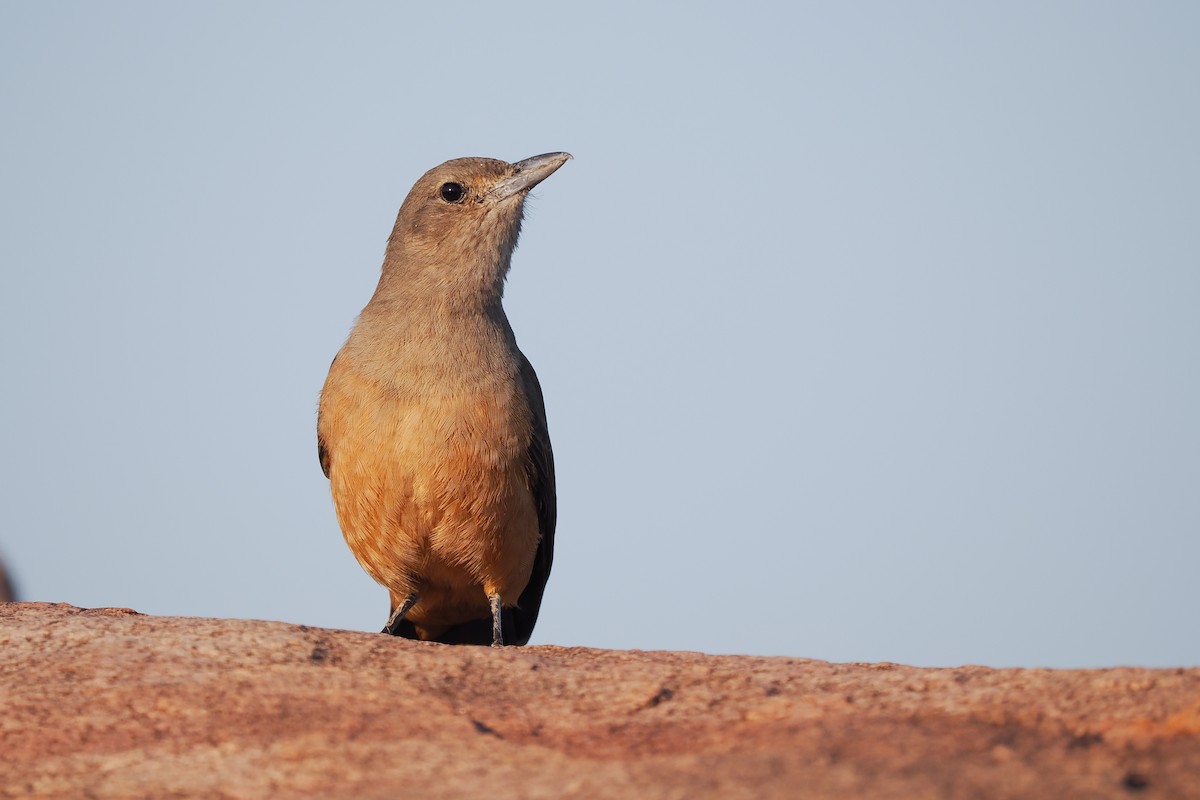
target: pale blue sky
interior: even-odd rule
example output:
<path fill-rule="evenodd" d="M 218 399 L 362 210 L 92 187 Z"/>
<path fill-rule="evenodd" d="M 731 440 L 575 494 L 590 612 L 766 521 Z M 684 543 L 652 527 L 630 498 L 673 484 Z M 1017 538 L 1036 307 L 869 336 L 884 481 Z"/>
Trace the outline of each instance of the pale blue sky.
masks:
<path fill-rule="evenodd" d="M 0 345 L 3 361 L 0 546 L 26 598 L 175 615 L 250 617 L 376 631 L 386 619 L 387 594 L 360 570 L 341 538 L 315 452 L 315 402 L 329 362 L 373 289 L 393 216 L 413 181 L 430 166 L 464 154 L 516 159 L 558 149 L 576 155 L 533 198 L 506 296 L 510 319 L 545 388 L 560 490 L 557 558 L 534 642 L 919 663 L 1071 666 L 1200 664 L 1200 48 L 1200 5 L 1193 3 L 618 5 L 151 3 L 7 3 L 0 6 Z"/>

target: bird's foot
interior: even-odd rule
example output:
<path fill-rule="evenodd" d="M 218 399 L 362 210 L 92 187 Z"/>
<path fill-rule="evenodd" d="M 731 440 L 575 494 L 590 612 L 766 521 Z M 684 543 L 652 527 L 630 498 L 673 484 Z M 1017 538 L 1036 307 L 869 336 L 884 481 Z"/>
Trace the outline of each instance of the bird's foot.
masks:
<path fill-rule="evenodd" d="M 419 600 L 419 593 L 413 592 L 407 596 L 404 602 L 395 609 L 381 633 L 393 635 L 398 635 L 397 627 L 411 609 Z"/>
<path fill-rule="evenodd" d="M 493 638 L 492 647 L 504 647 L 502 626 L 501 605 L 501 599 L 499 593 L 489 594 L 493 623 Z"/>

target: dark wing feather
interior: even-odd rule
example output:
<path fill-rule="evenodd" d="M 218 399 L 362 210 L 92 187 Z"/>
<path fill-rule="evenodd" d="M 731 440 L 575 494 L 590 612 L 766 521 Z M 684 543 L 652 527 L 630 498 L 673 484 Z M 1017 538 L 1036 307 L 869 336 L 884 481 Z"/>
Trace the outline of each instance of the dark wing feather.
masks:
<path fill-rule="evenodd" d="M 326 478 L 330 478 L 330 462 L 328 450 L 321 436 L 318 433 L 318 455 L 321 468 Z"/>
<path fill-rule="evenodd" d="M 330 455 L 326 444 L 320 432 L 321 427 L 320 414 L 318 410 L 318 421 L 317 425 L 318 433 L 317 441 L 318 447 L 318 455 L 321 468 L 326 478 L 330 478 Z M 330 370 L 332 371 L 334 363 L 335 365 L 337 358 L 336 355 L 331 363 Z"/>
<path fill-rule="evenodd" d="M 521 376 L 532 417 L 532 433 L 527 462 L 527 473 L 537 512 L 540 538 L 530 579 L 515 608 L 511 609 L 513 618 L 512 636 L 513 643 L 523 645 L 527 643 L 535 626 L 544 592 L 552 567 L 557 510 L 553 457 L 541 387 L 534 369 L 526 357 L 521 353 Z"/>

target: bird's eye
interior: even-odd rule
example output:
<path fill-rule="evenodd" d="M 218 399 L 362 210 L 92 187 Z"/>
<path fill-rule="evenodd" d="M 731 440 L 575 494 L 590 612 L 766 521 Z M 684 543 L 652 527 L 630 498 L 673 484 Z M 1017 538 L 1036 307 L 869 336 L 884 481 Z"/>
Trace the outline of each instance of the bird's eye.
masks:
<path fill-rule="evenodd" d="M 466 190 L 461 184 L 454 182 L 447 182 L 440 187 L 440 194 L 442 199 L 449 203 L 458 203 L 466 196 Z"/>

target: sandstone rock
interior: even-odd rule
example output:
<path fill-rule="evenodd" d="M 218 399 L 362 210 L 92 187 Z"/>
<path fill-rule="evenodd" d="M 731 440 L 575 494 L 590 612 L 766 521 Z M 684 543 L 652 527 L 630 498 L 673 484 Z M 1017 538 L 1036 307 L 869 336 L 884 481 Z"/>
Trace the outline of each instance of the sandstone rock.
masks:
<path fill-rule="evenodd" d="M 112 797 L 563 798 L 1055 798 L 1200 797 L 1200 669 L 998 670 L 981 667 L 922 669 L 890 664 L 837 664 L 799 659 L 541 647 L 496 649 L 423 644 L 385 636 L 258 621 L 148 617 L 126 609 L 80 609 L 65 605 L 14 603 L 0 606 L 0 794 L 6 797 Z"/>

